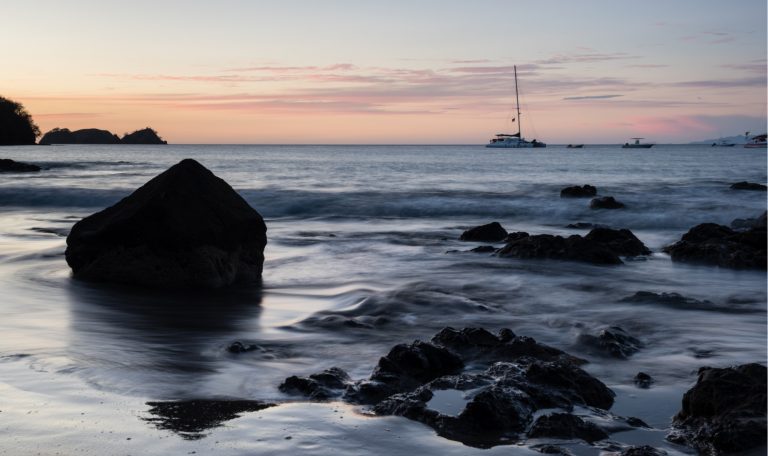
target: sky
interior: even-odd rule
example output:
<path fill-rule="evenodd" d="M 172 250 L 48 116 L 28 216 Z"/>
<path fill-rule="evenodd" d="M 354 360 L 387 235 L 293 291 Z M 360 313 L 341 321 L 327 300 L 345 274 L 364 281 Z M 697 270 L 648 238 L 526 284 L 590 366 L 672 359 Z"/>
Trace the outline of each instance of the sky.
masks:
<path fill-rule="evenodd" d="M 3 0 L 0 34 L 0 95 L 23 103 L 43 132 L 55 128 L 102 128 L 121 134 L 150 126 L 171 143 L 288 144 L 485 144 L 495 133 L 515 131 L 519 121 L 524 137 L 551 143 L 622 143 L 635 136 L 656 142 L 675 143 L 766 131 L 766 0 L 632 0 L 391 0 L 171 1 Z M 518 73 L 522 117 L 515 115 L 514 65 Z"/>

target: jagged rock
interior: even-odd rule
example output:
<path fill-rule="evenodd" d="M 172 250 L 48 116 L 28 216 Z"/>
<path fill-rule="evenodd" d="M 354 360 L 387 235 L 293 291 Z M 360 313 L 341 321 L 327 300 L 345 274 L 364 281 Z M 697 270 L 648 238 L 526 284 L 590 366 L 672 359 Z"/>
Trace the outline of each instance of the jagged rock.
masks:
<path fill-rule="evenodd" d="M 755 363 L 726 368 L 712 368 L 706 367 L 699 370 L 697 384 L 683 395 L 682 408 L 673 419 L 673 431 L 667 438 L 673 442 L 686 444 L 695 448 L 702 454 L 713 455 L 738 452 L 766 445 L 766 367 Z"/>
<path fill-rule="evenodd" d="M 738 269 L 766 269 L 766 226 L 757 226 L 744 231 L 737 232 L 726 226 L 710 223 L 704 223 L 691 228 L 679 241 L 671 245 L 664 247 L 663 251 L 670 254 L 673 261 L 709 264 Z"/>
<path fill-rule="evenodd" d="M 158 134 L 154 129 L 148 127 L 144 129 L 135 131 L 129 134 L 125 134 L 121 140 L 122 144 L 151 144 L 156 145 L 167 144 L 167 141 L 162 140 Z"/>
<path fill-rule="evenodd" d="M 81 220 L 74 225 L 67 239 L 66 259 L 73 271 L 74 277 L 86 280 L 169 288 L 215 288 L 238 283 L 259 283 L 262 273 L 266 240 L 266 227 L 261 216 L 224 181 L 192 159 L 185 159 L 154 178 L 115 205 Z"/>
<path fill-rule="evenodd" d="M 0 159 L 0 172 L 37 172 L 41 170 L 39 166 L 16 161 L 9 159 Z"/>
<path fill-rule="evenodd" d="M 645 345 L 642 342 L 628 334 L 620 327 L 613 326 L 602 330 L 597 335 L 585 334 L 581 334 L 577 341 L 588 348 L 596 349 L 599 353 L 603 353 L 619 359 L 625 359 L 638 351 Z"/>
<path fill-rule="evenodd" d="M 338 367 L 332 367 L 322 372 L 310 375 L 307 377 L 292 376 L 286 379 L 279 387 L 280 391 L 290 394 L 298 394 L 303 395 L 312 400 L 316 400 L 321 401 L 340 396 L 344 387 L 351 381 L 347 373 Z"/>
<path fill-rule="evenodd" d="M 738 190 L 763 191 L 768 190 L 768 186 L 767 188 L 766 185 L 744 181 L 743 181 L 732 184 L 730 187 L 731 189 Z"/>
<path fill-rule="evenodd" d="M 604 196 L 606 197 L 595 198 L 591 200 L 589 208 L 594 209 L 618 209 L 626 207 L 624 204 L 616 200 L 611 196 Z"/>
<path fill-rule="evenodd" d="M 560 193 L 560 197 L 592 197 L 596 195 L 597 191 L 596 187 L 587 184 L 582 186 L 570 186 L 562 189 Z"/>
<path fill-rule="evenodd" d="M 553 437 L 563 439 L 569 439 L 578 438 L 590 443 L 610 437 L 609 435 L 593 423 L 586 421 L 575 415 L 563 413 L 553 413 L 540 416 L 534 423 L 528 433 L 528 438 Z"/>
<path fill-rule="evenodd" d="M 498 222 L 493 222 L 488 224 L 475 227 L 472 228 L 463 232 L 459 239 L 463 241 L 490 242 L 498 242 L 502 241 L 507 237 L 508 233 Z"/>

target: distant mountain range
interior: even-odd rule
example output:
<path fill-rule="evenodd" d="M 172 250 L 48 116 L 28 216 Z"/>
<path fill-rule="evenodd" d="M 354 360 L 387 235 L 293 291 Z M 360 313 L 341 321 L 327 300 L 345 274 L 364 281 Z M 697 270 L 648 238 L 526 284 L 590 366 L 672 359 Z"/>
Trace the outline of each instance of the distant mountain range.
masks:
<path fill-rule="evenodd" d="M 722 140 L 732 143 L 741 145 L 746 143 L 749 140 L 747 139 L 761 133 L 755 133 L 753 132 L 747 137 L 742 134 L 742 135 L 729 136 L 712 139 L 703 140 L 690 142 L 689 144 L 710 144 L 718 142 Z"/>

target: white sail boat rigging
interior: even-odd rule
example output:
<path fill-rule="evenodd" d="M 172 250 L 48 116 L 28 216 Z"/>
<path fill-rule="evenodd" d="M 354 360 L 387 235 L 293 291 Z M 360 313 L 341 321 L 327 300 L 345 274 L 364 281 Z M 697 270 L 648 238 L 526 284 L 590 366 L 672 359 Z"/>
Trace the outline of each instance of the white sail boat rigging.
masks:
<path fill-rule="evenodd" d="M 500 133 L 490 140 L 486 147 L 491 148 L 523 148 L 546 147 L 545 143 L 536 140 L 528 141 L 522 137 L 521 131 L 520 112 L 518 86 L 516 67 L 516 65 L 513 67 L 514 71 L 515 87 L 517 116 L 516 120 L 518 128 L 518 132 L 513 134 L 507 133 Z"/>

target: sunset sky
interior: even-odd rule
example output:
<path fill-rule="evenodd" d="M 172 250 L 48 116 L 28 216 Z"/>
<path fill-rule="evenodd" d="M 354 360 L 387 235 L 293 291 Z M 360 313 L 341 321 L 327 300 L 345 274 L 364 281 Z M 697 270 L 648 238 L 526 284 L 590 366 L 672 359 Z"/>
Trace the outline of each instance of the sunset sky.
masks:
<path fill-rule="evenodd" d="M 463 144 L 484 143 L 495 133 L 516 129 L 509 123 L 514 104 L 513 65 L 517 65 L 521 95 L 523 136 L 551 143 L 619 143 L 637 135 L 656 142 L 685 142 L 766 129 L 766 0 L 522 1 L 385 0 L 177 1 L 64 1 L 9 0 L 2 5 L 0 95 L 23 103 L 43 132 L 55 127 L 108 129 L 119 134 L 151 125 L 170 143 L 408 143 Z"/>

